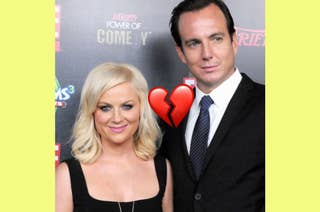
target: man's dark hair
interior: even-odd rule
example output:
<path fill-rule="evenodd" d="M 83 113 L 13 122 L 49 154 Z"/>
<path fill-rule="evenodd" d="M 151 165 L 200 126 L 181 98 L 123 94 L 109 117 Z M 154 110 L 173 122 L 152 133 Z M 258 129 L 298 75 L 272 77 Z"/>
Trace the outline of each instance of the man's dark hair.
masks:
<path fill-rule="evenodd" d="M 226 20 L 227 28 L 231 39 L 232 41 L 232 36 L 235 31 L 234 26 L 234 22 L 230 12 L 228 8 L 225 3 L 221 0 L 185 0 L 181 2 L 173 9 L 172 14 L 170 21 L 170 26 L 171 34 L 173 37 L 177 45 L 181 48 L 182 46 L 180 34 L 179 35 L 178 23 L 181 15 L 186 12 L 196 11 L 204 8 L 211 4 L 215 4 L 222 12 L 223 13 Z"/>

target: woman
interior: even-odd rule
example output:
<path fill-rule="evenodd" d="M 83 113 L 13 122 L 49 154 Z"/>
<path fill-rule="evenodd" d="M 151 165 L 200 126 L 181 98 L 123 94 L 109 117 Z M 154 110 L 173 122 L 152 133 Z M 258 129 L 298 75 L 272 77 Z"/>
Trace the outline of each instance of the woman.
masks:
<path fill-rule="evenodd" d="M 160 136 L 160 131 L 154 116 L 148 104 L 147 97 L 148 89 L 146 81 L 142 75 L 135 67 L 125 64 L 106 63 L 98 66 L 90 72 L 84 84 L 81 95 L 79 112 L 74 126 L 72 152 L 73 158 L 61 163 L 56 170 L 56 212 L 86 211 L 95 212 L 105 211 L 126 212 L 162 211 L 167 212 L 173 211 L 171 169 L 168 161 L 156 154 L 156 141 Z"/>

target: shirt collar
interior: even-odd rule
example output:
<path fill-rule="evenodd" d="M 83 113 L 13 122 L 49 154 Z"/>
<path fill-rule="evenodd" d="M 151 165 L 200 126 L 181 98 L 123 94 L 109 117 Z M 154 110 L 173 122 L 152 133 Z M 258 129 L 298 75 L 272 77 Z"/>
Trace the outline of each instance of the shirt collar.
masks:
<path fill-rule="evenodd" d="M 231 99 L 240 82 L 242 78 L 238 68 L 236 68 L 235 72 L 227 79 L 221 84 L 216 88 L 214 89 L 208 94 L 203 93 L 196 85 L 195 94 L 195 100 L 194 100 L 197 106 L 199 106 L 200 101 L 204 95 L 209 95 L 212 99 L 213 100 L 215 105 L 219 107 L 226 107 Z"/>

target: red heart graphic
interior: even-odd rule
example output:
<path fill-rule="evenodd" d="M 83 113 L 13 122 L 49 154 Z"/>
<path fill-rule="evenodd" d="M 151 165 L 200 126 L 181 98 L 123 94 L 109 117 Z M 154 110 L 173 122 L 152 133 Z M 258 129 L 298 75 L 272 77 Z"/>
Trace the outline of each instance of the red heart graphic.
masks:
<path fill-rule="evenodd" d="M 168 117 L 167 114 L 168 114 L 171 107 L 165 100 L 166 96 L 167 96 L 168 92 L 167 90 L 161 87 L 154 87 L 149 93 L 148 98 L 150 105 L 154 111 L 158 114 L 158 116 L 168 124 L 172 127 L 171 122 Z"/>
<path fill-rule="evenodd" d="M 159 117 L 172 127 L 174 126 L 177 127 L 183 119 L 188 112 L 192 104 L 194 98 L 194 94 L 192 88 L 185 84 L 181 84 L 176 86 L 173 91 L 169 99 L 171 103 L 171 106 L 164 100 L 167 96 L 168 92 L 167 90 L 161 87 L 156 87 L 150 90 L 148 97 L 149 102 L 153 110 L 157 113 Z M 173 108 L 170 114 L 169 113 L 171 108 Z"/>

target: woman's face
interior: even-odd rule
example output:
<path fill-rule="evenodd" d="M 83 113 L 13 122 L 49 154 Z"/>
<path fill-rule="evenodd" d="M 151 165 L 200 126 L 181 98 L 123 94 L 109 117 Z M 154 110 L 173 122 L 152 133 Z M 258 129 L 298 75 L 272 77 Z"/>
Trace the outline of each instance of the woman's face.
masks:
<path fill-rule="evenodd" d="M 100 134 L 102 142 L 110 142 L 114 144 L 122 144 L 126 142 L 133 142 L 133 137 L 139 126 L 140 110 L 140 102 L 137 93 L 136 89 L 129 82 L 125 82 L 114 87 L 106 91 L 101 97 L 98 102 L 96 109 L 94 113 L 94 119 L 96 130 Z"/>

